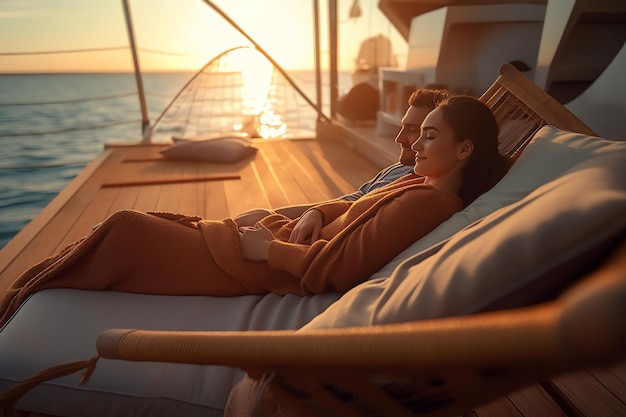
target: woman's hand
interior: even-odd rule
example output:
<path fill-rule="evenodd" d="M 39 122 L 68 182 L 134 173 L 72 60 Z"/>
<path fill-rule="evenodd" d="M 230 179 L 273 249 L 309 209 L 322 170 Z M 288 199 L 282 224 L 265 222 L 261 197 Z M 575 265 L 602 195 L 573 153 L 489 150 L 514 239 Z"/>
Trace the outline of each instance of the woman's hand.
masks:
<path fill-rule="evenodd" d="M 240 227 L 240 246 L 242 258 L 251 261 L 266 261 L 268 258 L 270 242 L 274 239 L 273 233 L 262 224 L 258 224 L 253 227 Z"/>
<path fill-rule="evenodd" d="M 255 209 L 244 212 L 233 218 L 233 219 L 239 228 L 248 226 L 249 227 L 255 226 L 261 219 L 270 215 L 275 214 L 273 211 L 262 208 L 258 208 L 260 209 Z"/>
<path fill-rule="evenodd" d="M 320 232 L 323 224 L 324 216 L 320 210 L 312 209 L 302 215 L 293 229 L 290 235 L 289 240 L 290 243 L 298 243 L 300 244 L 311 243 L 319 239 Z"/>

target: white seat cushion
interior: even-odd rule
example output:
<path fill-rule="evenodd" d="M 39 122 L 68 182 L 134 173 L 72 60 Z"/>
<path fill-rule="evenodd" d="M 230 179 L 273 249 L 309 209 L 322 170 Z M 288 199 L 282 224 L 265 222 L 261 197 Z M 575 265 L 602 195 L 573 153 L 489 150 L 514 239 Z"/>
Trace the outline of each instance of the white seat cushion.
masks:
<path fill-rule="evenodd" d="M 458 233 L 445 243 L 437 253 L 420 262 L 408 261 L 401 265 L 383 285 L 374 285 L 368 288 L 368 282 L 352 290 L 301 330 L 404 322 L 470 314 L 496 309 L 520 307 L 549 299 L 557 294 L 607 253 L 626 235 L 626 155 L 595 158 L 578 165 L 570 172 L 538 189 L 519 202 L 503 208 L 488 216 L 481 222 Z"/>
<path fill-rule="evenodd" d="M 108 291 L 86 291 L 70 289 L 51 289 L 36 293 L 27 300 L 0 332 L 0 392 L 4 392 L 15 383 L 53 365 L 88 359 L 96 354 L 96 338 L 101 331 L 111 328 L 134 328 L 164 330 L 214 330 L 297 329 L 323 310 L 340 296 L 334 293 L 307 297 L 286 296 L 196 297 L 142 295 Z M 18 409 L 55 415 L 106 416 L 221 416 L 230 388 L 244 375 L 235 368 L 159 363 L 115 361 L 100 359 L 91 380 L 83 387 L 78 386 L 79 375 L 75 374 L 43 383 L 23 397 L 17 404 Z"/>
<path fill-rule="evenodd" d="M 626 154 L 626 141 L 616 141 L 564 131 L 551 126 L 545 126 L 538 130 L 519 158 L 501 181 L 463 210 L 457 213 L 428 234 L 414 243 L 398 255 L 378 272 L 372 275 L 371 279 L 390 276 L 393 271 L 401 262 L 446 239 L 470 224 L 503 207 L 518 201 L 540 186 L 556 178 L 577 164 L 594 157 L 611 154 Z"/>

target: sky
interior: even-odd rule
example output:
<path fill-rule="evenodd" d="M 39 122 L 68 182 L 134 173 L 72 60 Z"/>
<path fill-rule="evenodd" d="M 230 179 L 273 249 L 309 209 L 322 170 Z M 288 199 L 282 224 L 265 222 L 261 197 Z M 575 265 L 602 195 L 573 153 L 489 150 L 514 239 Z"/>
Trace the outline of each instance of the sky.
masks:
<path fill-rule="evenodd" d="M 0 5 L 0 73 L 65 72 L 126 72 L 133 70 L 122 0 L 1 0 Z M 129 0 L 142 69 L 149 72 L 197 70 L 212 58 L 231 47 L 250 44 L 202 0 Z M 314 68 L 313 0 L 214 0 L 215 4 L 232 18 L 286 70 Z M 349 11 L 355 0 L 338 0 L 339 28 L 340 70 L 353 70 L 360 43 L 366 38 L 381 34 L 391 39 L 394 53 L 400 64 L 406 61 L 407 44 L 378 9 L 376 0 L 358 0 L 363 15 L 357 19 L 349 19 Z M 320 8 L 322 48 L 325 52 L 322 63 L 326 67 L 328 54 L 327 1 L 319 0 Z M 35 52 L 90 50 L 107 49 L 98 51 L 49 54 L 29 54 Z"/>

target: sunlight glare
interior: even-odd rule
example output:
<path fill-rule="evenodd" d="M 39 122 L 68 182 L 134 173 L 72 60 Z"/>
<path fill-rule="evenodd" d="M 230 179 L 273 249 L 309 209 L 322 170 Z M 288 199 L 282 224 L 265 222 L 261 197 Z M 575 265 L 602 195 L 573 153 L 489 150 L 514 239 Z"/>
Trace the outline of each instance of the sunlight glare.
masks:
<path fill-rule="evenodd" d="M 243 119 L 241 124 L 236 124 L 233 129 L 242 133 L 243 136 L 252 137 L 260 137 L 266 139 L 278 137 L 285 133 L 287 127 L 281 120 L 281 116 L 271 108 L 270 99 L 270 93 L 272 85 L 273 67 L 260 53 L 252 49 L 241 51 L 233 56 L 233 66 L 238 68 L 241 72 L 243 81 Z"/>

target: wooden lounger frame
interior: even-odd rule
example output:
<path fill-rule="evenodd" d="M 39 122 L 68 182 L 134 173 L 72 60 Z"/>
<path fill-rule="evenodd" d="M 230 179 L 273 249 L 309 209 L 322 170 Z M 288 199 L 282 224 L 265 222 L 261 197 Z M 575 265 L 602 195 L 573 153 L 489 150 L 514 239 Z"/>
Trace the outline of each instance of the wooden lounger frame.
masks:
<path fill-rule="evenodd" d="M 413 416 L 418 415 L 438 416 L 459 414 L 530 383 L 565 371 L 624 357 L 626 349 L 624 295 L 626 291 L 626 245 L 622 245 L 610 261 L 587 277 L 572 290 L 584 295 L 575 303 L 562 299 L 528 308 L 456 318 L 360 328 L 322 330 L 308 333 L 288 331 L 238 332 L 164 332 L 113 329 L 103 333 L 98 340 L 98 350 L 103 357 L 114 359 L 226 365 L 240 367 L 249 373 L 248 385 L 239 387 L 239 400 L 245 396 L 247 388 L 259 387 L 264 395 L 256 410 L 261 415 L 317 416 L 322 415 L 352 416 L 367 415 Z M 480 99 L 493 109 L 502 127 L 501 150 L 513 158 L 517 157 L 539 126 L 550 124 L 562 129 L 594 135 L 592 130 L 509 64 L 501 67 L 499 77 Z M 227 411 L 233 415 L 246 415 L 256 403 L 252 395 L 249 400 L 232 403 Z M 612 307 L 618 313 L 607 316 L 591 316 L 585 311 L 590 302 Z M 598 345 L 589 336 L 601 324 L 609 338 Z M 403 406 L 402 402 L 412 404 L 413 412 Z"/>

